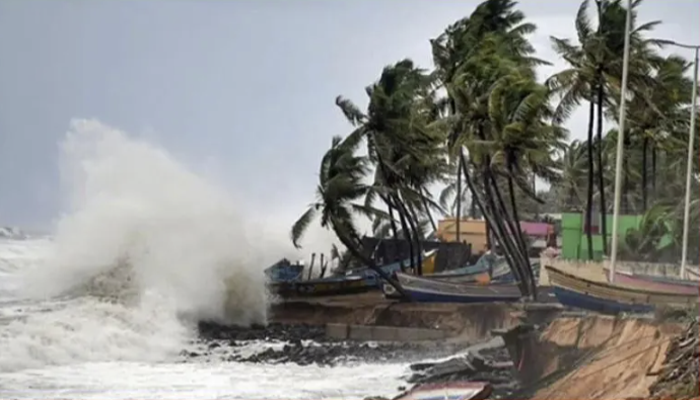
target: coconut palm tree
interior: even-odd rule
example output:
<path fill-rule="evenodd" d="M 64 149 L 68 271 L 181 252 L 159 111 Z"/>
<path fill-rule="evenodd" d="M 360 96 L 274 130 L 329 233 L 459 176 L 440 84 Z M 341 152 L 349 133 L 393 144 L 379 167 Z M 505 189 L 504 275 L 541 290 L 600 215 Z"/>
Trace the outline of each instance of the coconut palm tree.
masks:
<path fill-rule="evenodd" d="M 437 228 L 430 216 L 431 209 L 441 209 L 428 192 L 426 187 L 433 182 L 440 180 L 449 168 L 444 153 L 445 136 L 440 129 L 436 129 L 433 96 L 432 78 L 415 66 L 411 60 L 406 59 L 385 68 L 377 82 L 366 89 L 369 99 L 367 111 L 363 112 L 346 98 L 338 97 L 336 102 L 346 117 L 356 128 L 351 135 L 356 140 L 366 140 L 369 159 L 376 168 L 372 189 L 367 193 L 366 206 L 372 206 L 376 198 L 380 198 L 389 209 L 390 221 L 394 220 L 392 216 L 396 210 L 404 237 L 408 242 L 412 266 L 421 274 L 421 240 L 424 236 L 419 228 L 421 216 L 428 216 L 433 227 Z"/>
<path fill-rule="evenodd" d="M 447 118 L 451 123 L 450 136 L 450 155 L 457 160 L 471 194 L 472 202 L 478 205 L 487 222 L 487 226 L 504 249 L 507 260 L 521 283 L 521 290 L 525 296 L 534 295 L 531 267 L 519 244 L 512 240 L 518 224 L 508 215 L 495 172 L 491 167 L 492 154 L 473 144 L 489 142 L 492 133 L 489 109 L 489 100 L 493 87 L 501 78 L 517 71 L 523 76 L 528 75 L 534 80 L 534 66 L 545 63 L 534 56 L 534 49 L 525 36 L 534 31 L 535 25 L 525 22 L 525 15 L 515 8 L 516 2 L 507 0 L 487 0 L 479 5 L 469 17 L 460 20 L 451 26 L 439 37 L 431 42 L 437 75 L 447 92 L 447 97 L 443 103 L 448 107 Z M 474 169 L 476 179 L 466 176 Z M 463 152 L 466 145 L 469 155 L 468 159 Z"/>
<path fill-rule="evenodd" d="M 641 154 L 641 180 L 642 210 L 647 210 L 649 199 L 649 172 L 651 172 L 651 188 L 656 189 L 657 154 L 665 148 L 671 151 L 678 149 L 680 154 L 684 152 L 685 143 L 674 135 L 668 133 L 680 133 L 682 137 L 687 135 L 689 117 L 688 110 L 692 94 L 692 81 L 686 74 L 692 64 L 680 56 L 672 55 L 660 60 L 651 75 L 654 84 L 638 89 L 630 102 L 628 118 L 630 130 L 630 136 L 639 142 Z M 617 101 L 612 110 L 617 111 Z M 652 189 L 652 195 L 657 194 Z"/>
<path fill-rule="evenodd" d="M 587 144 L 577 140 L 570 142 L 559 158 L 559 164 L 561 168 L 561 175 L 558 183 L 561 193 L 564 197 L 560 199 L 560 203 L 565 211 L 583 211 L 584 197 L 581 188 L 585 186 L 587 166 Z"/>
<path fill-rule="evenodd" d="M 499 36 L 504 38 L 500 45 L 504 53 L 517 60 L 522 65 L 536 66 L 547 63 L 534 57 L 534 48 L 525 37 L 537 29 L 534 24 L 525 21 L 525 15 L 516 8 L 517 3 L 512 0 L 487 0 L 478 5 L 472 14 L 455 22 L 436 38 L 430 40 L 435 68 L 434 73 L 443 88 L 447 88 L 453 83 L 463 64 L 479 51 L 479 45 L 485 36 Z M 454 193 L 463 193 L 461 170 L 463 171 L 462 159 L 457 152 L 451 150 L 450 155 L 452 159 L 456 159 L 457 171 Z M 455 99 L 452 93 L 440 101 L 444 109 L 444 114 L 455 116 L 458 112 Z M 461 220 L 462 205 L 463 196 L 456 196 L 456 220 Z M 476 214 L 476 201 L 472 199 L 472 215 Z M 456 225 L 457 242 L 460 236 L 460 224 Z M 446 195 L 452 192 L 450 188 Z M 487 241 L 490 236 L 487 231 Z M 457 132 L 453 132 L 453 138 Z"/>
<path fill-rule="evenodd" d="M 319 184 L 316 191 L 316 201 L 309 206 L 307 210 L 293 225 L 291 231 L 291 239 L 296 248 L 300 248 L 300 240 L 311 222 L 319 215 L 321 227 L 333 230 L 339 240 L 356 259 L 360 260 L 367 266 L 372 269 L 383 279 L 396 288 L 399 293 L 405 295 L 403 289 L 368 257 L 362 253 L 361 237 L 354 223 L 354 215 L 358 214 L 372 218 L 377 215 L 384 215 L 382 211 L 370 208 L 357 202 L 365 196 L 370 188 L 361 181 L 368 172 L 367 159 L 355 154 L 360 142 L 353 137 L 349 137 L 345 140 L 338 136 L 334 136 L 331 147 L 323 156 L 319 173 Z"/>
<path fill-rule="evenodd" d="M 592 234 L 591 229 L 594 188 L 594 150 L 596 151 L 598 185 L 604 253 L 607 253 L 607 238 L 604 172 L 602 149 L 594 149 L 593 135 L 594 125 L 597 119 L 597 142 L 602 144 L 603 122 L 604 108 L 609 106 L 614 97 L 610 94 L 620 85 L 622 66 L 626 11 L 620 0 L 596 0 L 597 27 L 594 28 L 588 16 L 590 0 L 584 0 L 580 5 L 575 21 L 578 44 L 573 44 L 569 39 L 551 38 L 556 52 L 570 64 L 568 68 L 554 75 L 546 81 L 549 86 L 560 94 L 560 100 L 554 118 L 559 122 L 563 122 L 582 101 L 588 102 L 589 119 L 587 140 L 588 152 L 588 190 L 586 210 L 586 227 L 589 252 L 589 258 L 593 258 Z M 637 25 L 637 7 L 641 4 L 641 0 L 632 2 L 632 29 L 630 37 L 631 51 L 629 74 L 629 86 L 632 91 L 649 86 L 653 83 L 649 78 L 648 73 L 658 58 L 652 47 L 663 45 L 662 40 L 646 39 L 643 35 L 658 25 L 659 20 Z"/>

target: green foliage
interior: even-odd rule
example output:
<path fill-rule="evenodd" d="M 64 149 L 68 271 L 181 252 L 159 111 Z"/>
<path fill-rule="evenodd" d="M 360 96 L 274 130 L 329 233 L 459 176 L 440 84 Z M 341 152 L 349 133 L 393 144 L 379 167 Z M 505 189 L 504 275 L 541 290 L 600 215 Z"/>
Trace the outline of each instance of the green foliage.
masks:
<path fill-rule="evenodd" d="M 605 199 L 613 192 L 617 130 L 602 127 L 609 120 L 616 120 L 619 105 L 626 10 L 620 0 L 583 1 L 572 22 L 576 30 L 576 38 L 551 38 L 555 51 L 569 65 L 541 83 L 537 81 L 535 68 L 548 63 L 538 58 L 527 36 L 537 30 L 512 0 L 485 0 L 468 16 L 454 22 L 430 42 L 434 66 L 432 72 L 419 68 L 409 58 L 383 68 L 377 80 L 366 88 L 367 106 L 364 110 L 339 95 L 335 102 L 353 129 L 344 139 L 336 137 L 321 161 L 316 200 L 292 227 L 291 235 L 295 246 L 315 216 L 323 227 L 333 229 L 352 255 L 360 252 L 359 234 L 353 219 L 358 215 L 371 219 L 376 236 L 402 238 L 410 242 L 413 252 L 420 254 L 420 242 L 435 225 L 433 214 L 484 217 L 497 244 L 502 248 L 521 283 L 531 274 L 522 235 L 512 234 L 518 219 L 533 218 L 545 212 L 591 211 L 596 202 L 602 214 L 612 212 L 612 202 Z M 685 159 L 692 84 L 686 74 L 691 63 L 677 55 L 662 57 L 656 51 L 669 42 L 648 37 L 659 22 L 642 23 L 636 20 L 641 1 L 633 2 L 627 126 L 623 175 L 623 213 L 646 213 L 639 228 L 629 233 L 622 247 L 626 257 L 652 261 L 678 253 L 682 212 L 679 202 L 685 191 Z M 568 133 L 562 126 L 576 107 L 585 104 L 589 107 L 588 138 L 567 143 Z M 700 240 L 697 197 L 693 203 L 692 244 Z M 437 202 L 427 188 L 438 182 L 446 185 Z M 534 180 L 543 180 L 550 184 L 549 190 L 536 190 Z M 357 156 L 360 146 L 366 146 L 367 156 Z M 700 185 L 695 178 L 692 191 L 697 195 Z M 673 237 L 669 243 L 660 243 L 662 237 Z M 352 263 L 346 254 L 344 264 Z"/>

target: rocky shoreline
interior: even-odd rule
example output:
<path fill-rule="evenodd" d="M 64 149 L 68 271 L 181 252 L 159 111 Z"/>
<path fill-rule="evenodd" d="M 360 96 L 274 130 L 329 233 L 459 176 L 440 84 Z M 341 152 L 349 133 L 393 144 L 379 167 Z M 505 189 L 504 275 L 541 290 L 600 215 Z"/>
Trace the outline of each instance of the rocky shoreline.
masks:
<path fill-rule="evenodd" d="M 314 364 L 328 366 L 357 362 L 366 363 L 409 363 L 405 379 L 407 387 L 399 387 L 396 391 L 403 391 L 414 385 L 462 380 L 483 381 L 491 383 L 494 389 L 491 399 L 506 398 L 517 390 L 518 386 L 508 354 L 500 338 L 472 346 L 462 343 L 429 342 L 425 343 L 402 343 L 341 341 L 326 338 L 324 326 L 301 324 L 290 325 L 273 323 L 266 326 L 241 327 L 225 326 L 213 323 L 199 323 L 199 332 L 202 345 L 200 351 L 184 354 L 187 359 L 216 356 L 233 362 L 278 364 L 283 363 L 294 363 L 302 366 Z M 256 351 L 236 351 L 236 349 L 250 348 L 255 343 L 264 344 Z"/>
<path fill-rule="evenodd" d="M 206 345 L 206 349 L 195 354 L 188 354 L 189 358 L 208 356 L 218 348 L 225 347 L 236 348 L 255 342 L 263 342 L 270 345 L 253 354 L 233 352 L 226 357 L 227 361 L 259 363 L 294 363 L 303 366 L 313 364 L 328 366 L 351 362 L 370 362 L 374 363 L 393 362 L 411 362 L 423 359 L 444 357 L 458 351 L 461 346 L 432 343 L 399 343 L 342 341 L 326 338 L 324 326 L 304 324 L 286 324 L 272 323 L 266 326 L 241 327 L 220 325 L 215 323 L 199 323 L 200 340 Z"/>

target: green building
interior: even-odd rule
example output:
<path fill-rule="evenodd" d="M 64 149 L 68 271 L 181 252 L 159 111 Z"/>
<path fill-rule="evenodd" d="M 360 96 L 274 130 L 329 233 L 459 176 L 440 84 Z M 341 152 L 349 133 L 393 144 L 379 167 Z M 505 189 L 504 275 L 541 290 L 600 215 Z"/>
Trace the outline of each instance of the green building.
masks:
<path fill-rule="evenodd" d="M 584 213 L 562 213 L 561 230 L 562 242 L 561 257 L 565 259 L 574 260 L 588 260 L 588 245 L 587 236 L 584 230 Z M 642 219 L 642 215 L 619 215 L 619 236 L 624 237 L 628 229 L 637 228 Z M 592 234 L 594 259 L 600 261 L 603 257 L 602 234 Z M 610 243 L 613 221 L 613 215 L 606 215 L 606 222 L 608 243 Z"/>

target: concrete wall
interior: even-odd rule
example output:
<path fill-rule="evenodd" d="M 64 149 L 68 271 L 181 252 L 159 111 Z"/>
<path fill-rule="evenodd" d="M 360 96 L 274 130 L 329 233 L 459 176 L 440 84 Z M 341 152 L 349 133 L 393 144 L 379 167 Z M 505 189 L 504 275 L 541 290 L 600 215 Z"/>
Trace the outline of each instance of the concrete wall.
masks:
<path fill-rule="evenodd" d="M 486 250 L 486 226 L 485 221 L 477 220 L 461 219 L 459 223 L 460 227 L 460 242 L 466 241 L 467 243 L 471 244 L 473 253 L 477 254 Z M 438 230 L 437 235 L 443 242 L 456 242 L 456 234 L 457 222 L 456 218 L 451 218 L 438 221 Z"/>
<path fill-rule="evenodd" d="M 336 324 L 326 324 L 326 336 L 333 339 L 342 340 L 375 341 L 392 341 L 399 342 L 420 341 L 446 339 L 449 335 L 446 331 L 433 329 L 411 328 L 382 326 L 360 325 Z"/>

